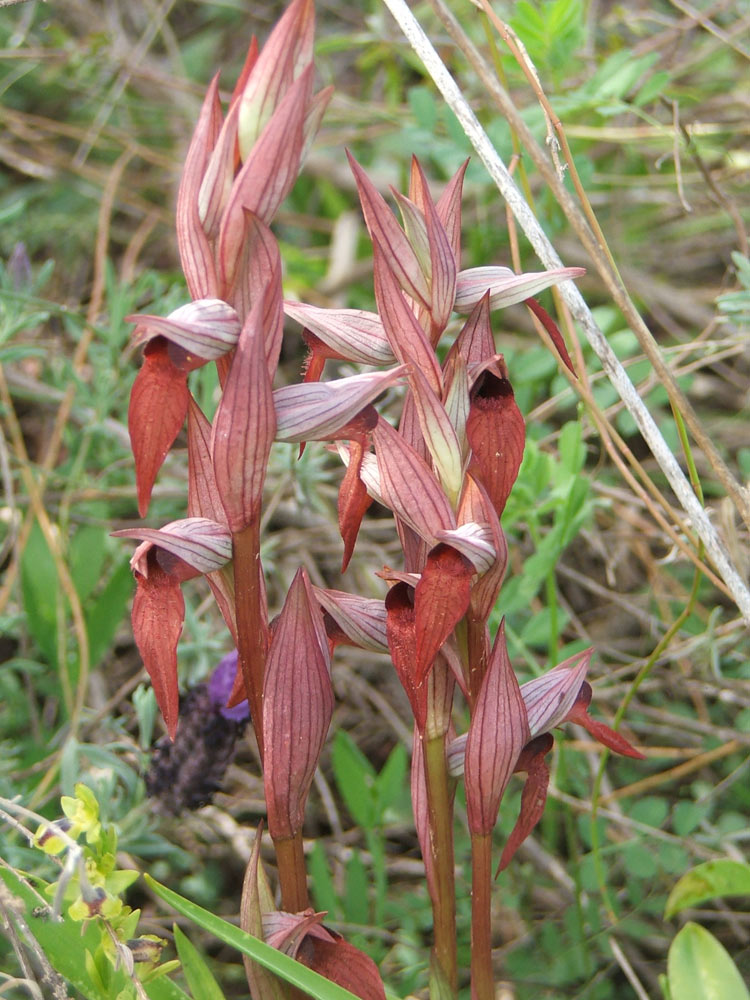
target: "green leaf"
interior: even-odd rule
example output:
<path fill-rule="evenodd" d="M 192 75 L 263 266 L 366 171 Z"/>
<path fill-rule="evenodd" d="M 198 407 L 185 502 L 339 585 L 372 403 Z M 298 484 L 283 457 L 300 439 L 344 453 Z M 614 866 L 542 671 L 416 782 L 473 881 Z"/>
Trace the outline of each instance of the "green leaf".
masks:
<path fill-rule="evenodd" d="M 225 1000 L 224 994 L 201 954 L 175 923 L 173 927 L 175 943 L 186 980 L 195 1000 Z"/>
<path fill-rule="evenodd" d="M 134 589 L 133 579 L 128 560 L 124 559 L 116 568 L 95 601 L 87 607 L 85 615 L 89 641 L 91 665 L 96 666 L 104 656 L 112 642 L 116 631 L 125 616 L 127 605 Z"/>
<path fill-rule="evenodd" d="M 325 911 L 333 920 L 337 918 L 339 908 L 338 901 L 325 852 L 320 841 L 316 839 L 308 860 L 308 864 L 316 910 Z"/>
<path fill-rule="evenodd" d="M 346 867 L 345 893 L 343 903 L 345 919 L 351 923 L 366 925 L 369 921 L 370 912 L 369 903 L 369 888 L 370 880 L 366 869 L 357 850 L 352 855 Z"/>
<path fill-rule="evenodd" d="M 717 897 L 745 895 L 750 896 L 750 865 L 732 860 L 718 859 L 700 864 L 684 875 L 675 885 L 668 898 L 665 909 L 665 917 L 670 918 L 680 911 Z"/>
<path fill-rule="evenodd" d="M 750 1000 L 750 995 L 732 959 L 718 940 L 704 928 L 692 922 L 686 924 L 676 936 L 670 948 L 668 959 L 668 978 L 671 995 L 680 1000 Z"/>
<path fill-rule="evenodd" d="M 403 744 L 396 744 L 382 768 L 375 781 L 375 791 L 377 806 L 377 820 L 382 823 L 385 811 L 396 803 L 404 789 L 407 766 L 407 755 Z"/>
<path fill-rule="evenodd" d="M 35 522 L 24 550 L 21 562 L 21 583 L 25 615 L 29 630 L 34 641 L 50 665 L 57 666 L 57 613 L 58 579 L 54 562 L 39 525 Z"/>
<path fill-rule="evenodd" d="M 156 895 L 194 923 L 289 982 L 318 1000 L 359 1000 L 353 994 L 286 955 L 185 898 L 162 885 L 148 875 L 143 875 L 149 886 Z"/>
<path fill-rule="evenodd" d="M 107 535 L 106 531 L 101 527 L 93 525 L 84 525 L 77 530 L 70 545 L 70 572 L 77 592 L 81 602 L 85 602 L 94 589 L 101 578 L 105 554 L 105 547 Z"/>
<path fill-rule="evenodd" d="M 338 789 L 354 822 L 366 830 L 371 830 L 376 825 L 377 820 L 373 787 L 375 780 L 374 768 L 348 735 L 340 729 L 336 734 L 332 749 L 332 763 Z"/>

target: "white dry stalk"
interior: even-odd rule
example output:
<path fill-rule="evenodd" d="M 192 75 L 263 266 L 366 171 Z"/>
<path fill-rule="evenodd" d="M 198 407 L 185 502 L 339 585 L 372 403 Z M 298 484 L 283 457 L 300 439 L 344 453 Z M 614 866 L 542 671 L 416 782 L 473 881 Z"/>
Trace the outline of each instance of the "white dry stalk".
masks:
<path fill-rule="evenodd" d="M 633 418 L 704 545 L 709 556 L 735 601 L 746 623 L 750 626 L 750 591 L 740 575 L 691 486 L 621 363 L 610 346 L 575 284 L 567 280 L 558 286 L 562 298 L 583 329 L 604 370 Z M 404 0 L 383 0 L 427 70 L 447 103 L 458 119 L 465 133 L 546 269 L 561 267 L 562 262 L 457 85 Z"/>

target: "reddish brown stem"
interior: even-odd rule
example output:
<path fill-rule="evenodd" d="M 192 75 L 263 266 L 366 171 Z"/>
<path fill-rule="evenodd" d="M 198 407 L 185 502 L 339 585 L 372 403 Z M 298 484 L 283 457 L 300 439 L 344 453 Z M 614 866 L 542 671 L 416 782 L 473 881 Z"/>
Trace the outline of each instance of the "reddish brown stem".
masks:
<path fill-rule="evenodd" d="M 235 592 L 235 605 L 238 639 L 238 657 L 242 672 L 253 724 L 262 761 L 264 752 L 263 731 L 263 688 L 267 641 L 261 578 L 259 520 L 255 520 L 241 531 L 233 535 L 233 561 Z"/>
<path fill-rule="evenodd" d="M 295 836 L 288 838 L 280 838 L 273 841 L 276 853 L 281 893 L 281 908 L 288 912 L 297 913 L 309 907 L 309 900 L 307 886 L 307 879 L 301 830 Z"/>
<path fill-rule="evenodd" d="M 491 888 L 492 884 L 491 863 L 492 834 L 472 834 L 472 908 L 471 931 L 471 990 L 472 1000 L 494 1000 L 494 981 L 491 948 Z"/>
<path fill-rule="evenodd" d="M 434 927 L 434 954 L 453 997 L 457 992 L 457 971 L 453 827 L 453 814 L 445 752 L 445 736 L 438 736 L 431 739 L 425 739 L 423 745 L 430 828 L 430 837 L 436 898 L 432 900 Z"/>

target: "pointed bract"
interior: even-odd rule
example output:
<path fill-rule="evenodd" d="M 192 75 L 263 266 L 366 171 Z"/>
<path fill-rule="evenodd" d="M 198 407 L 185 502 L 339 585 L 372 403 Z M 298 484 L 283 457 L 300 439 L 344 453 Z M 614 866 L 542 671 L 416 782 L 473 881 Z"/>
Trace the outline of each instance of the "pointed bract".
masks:
<path fill-rule="evenodd" d="M 501 266 L 484 266 L 461 271 L 457 276 L 454 309 L 460 313 L 468 313 L 489 290 L 491 309 L 499 309 L 525 300 L 545 289 L 562 281 L 576 278 L 585 274 L 585 269 L 578 267 L 563 267 L 541 272 L 530 272 L 517 275 L 509 268 Z"/>
<path fill-rule="evenodd" d="M 211 81 L 186 158 L 178 194 L 176 213 L 176 228 L 178 245 L 182 267 L 191 297 L 197 299 L 217 296 L 219 290 L 212 250 L 198 213 L 198 196 L 208 162 L 221 128 L 222 114 L 218 91 L 218 74 Z"/>
<path fill-rule="evenodd" d="M 347 156 L 356 181 L 366 225 L 374 244 L 378 244 L 384 256 L 388 269 L 393 273 L 400 288 L 427 309 L 430 305 L 430 293 L 427 281 L 420 266 L 418 259 L 407 238 L 385 201 L 355 159 L 347 151 Z"/>
<path fill-rule="evenodd" d="M 212 435 L 212 456 L 216 483 L 230 530 L 235 534 L 259 517 L 268 458 L 276 431 L 276 423 L 272 391 L 266 363 L 263 323 L 264 299 L 259 297 L 244 325 L 221 400 L 214 419 Z"/>
<path fill-rule="evenodd" d="M 333 713 L 334 699 L 327 642 L 321 613 L 304 570 L 300 569 L 295 576 L 276 625 L 267 658 L 263 700 L 263 727 L 265 747 L 264 774 L 269 830 L 273 838 L 292 837 L 301 829 L 306 801 Z"/>
<path fill-rule="evenodd" d="M 294 0 L 276 24 L 262 48 L 239 98 L 239 124 L 238 137 L 241 160 L 245 161 L 266 124 L 293 82 L 312 62 L 314 30 L 314 0 Z"/>
<path fill-rule="evenodd" d="M 442 391 L 442 380 L 440 367 L 433 348 L 409 306 L 376 239 L 373 243 L 373 264 L 375 297 L 384 328 L 392 349 L 398 360 L 420 370 L 436 394 L 440 395 Z"/>
<path fill-rule="evenodd" d="M 471 834 L 490 834 L 496 822 L 501 799 L 523 749 L 530 737 L 522 695 L 508 657 L 504 634 L 504 624 L 500 625 L 487 670 L 475 705 L 467 738 L 464 768 L 468 823 Z"/>
<path fill-rule="evenodd" d="M 243 213 L 248 210 L 268 224 L 295 181 L 300 163 L 303 144 L 303 130 L 306 108 L 310 99 L 313 68 L 308 67 L 294 83 L 274 112 L 235 178 L 230 197 L 222 218 L 218 244 L 218 257 L 225 282 L 231 284 L 234 280 L 236 261 L 240 258 L 244 231 Z"/>
<path fill-rule="evenodd" d="M 380 493 L 385 504 L 392 509 L 430 545 L 435 545 L 437 530 L 455 528 L 455 518 L 449 502 L 434 475 L 422 458 L 414 451 L 388 423 L 381 418 L 373 433 L 380 481 Z"/>

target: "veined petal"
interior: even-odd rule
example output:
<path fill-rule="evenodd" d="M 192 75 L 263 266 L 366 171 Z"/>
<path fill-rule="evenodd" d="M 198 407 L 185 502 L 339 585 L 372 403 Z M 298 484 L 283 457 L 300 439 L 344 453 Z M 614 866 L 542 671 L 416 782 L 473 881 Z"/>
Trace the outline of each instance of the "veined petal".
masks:
<path fill-rule="evenodd" d="M 494 828 L 502 795 L 515 768 L 522 750 L 530 738 L 525 709 L 519 686 L 508 657 L 504 635 L 504 623 L 501 623 L 486 672 L 476 701 L 467 737 L 465 763 L 465 784 L 469 830 L 474 834 L 489 834 Z"/>
<path fill-rule="evenodd" d="M 150 542 L 180 559 L 199 572 L 204 574 L 218 570 L 232 558 L 232 546 L 231 535 L 225 526 L 207 518 L 191 517 L 170 522 L 158 530 L 142 527 L 120 530 L 111 533 L 117 537 L 128 537 Z"/>
<path fill-rule="evenodd" d="M 301 829 L 306 801 L 333 713 L 334 697 L 330 674 L 330 661 L 321 612 L 304 570 L 300 568 L 291 586 L 275 628 L 267 659 L 263 698 L 263 726 L 265 747 L 264 778 L 270 832 L 274 838 L 292 836 Z"/>
<path fill-rule="evenodd" d="M 593 650 L 589 649 L 574 655 L 539 677 L 533 679 L 520 686 L 527 712 L 529 726 L 532 737 L 540 733 L 547 732 L 560 725 L 566 718 L 577 699 L 588 670 Z"/>
<path fill-rule="evenodd" d="M 296 384 L 282 387 L 274 391 L 273 398 L 276 414 L 278 440 L 294 443 L 309 440 L 331 439 L 356 415 L 403 375 L 403 365 L 387 371 L 368 373 L 325 382 L 315 382 Z"/>
<path fill-rule="evenodd" d="M 137 324 L 132 339 L 134 344 L 141 344 L 159 336 L 179 345 L 186 351 L 206 360 L 214 360 L 226 353 L 236 345 L 241 327 L 237 313 L 229 304 L 219 299 L 210 298 L 195 300 L 177 308 L 165 318 L 149 314 L 134 314 L 126 317 L 126 321 Z"/>
<path fill-rule="evenodd" d="M 489 291 L 491 309 L 504 308 L 529 298 L 552 285 L 582 276 L 585 272 L 585 268 L 573 267 L 563 267 L 541 272 L 529 272 L 518 275 L 509 268 L 501 266 L 486 266 L 460 271 L 457 277 L 454 310 L 460 313 L 469 313 L 485 293 Z"/>
<path fill-rule="evenodd" d="M 340 629 L 346 635 L 353 645 L 376 652 L 387 652 L 388 648 L 386 629 L 386 614 L 384 601 L 376 599 L 369 599 L 335 590 L 330 590 L 314 587 L 313 592 L 321 607 L 333 618 Z"/>
<path fill-rule="evenodd" d="M 326 940 L 320 936 L 309 936 L 306 940 L 305 953 L 299 957 L 301 962 L 341 987 L 350 991 L 363 1000 L 385 1000 L 386 996 L 384 986 L 376 965 L 371 958 L 337 934 L 329 935 L 333 940 Z"/>
<path fill-rule="evenodd" d="M 447 530 L 442 530 L 436 533 L 439 540 L 449 545 L 471 561 L 476 573 L 481 574 L 487 572 L 496 561 L 496 553 L 493 542 L 493 533 L 489 525 L 472 522 L 465 522 L 455 529 Z"/>
<path fill-rule="evenodd" d="M 286 300 L 283 304 L 285 314 L 295 320 L 335 351 L 338 357 L 358 363 L 378 366 L 393 364 L 396 359 L 378 314 L 356 309 L 326 309 Z"/>
<path fill-rule="evenodd" d="M 295 0 L 279 20 L 262 48 L 239 99 L 239 123 L 238 136 L 241 160 L 245 161 L 267 122 L 293 82 L 312 62 L 315 19 L 313 0 Z"/>

